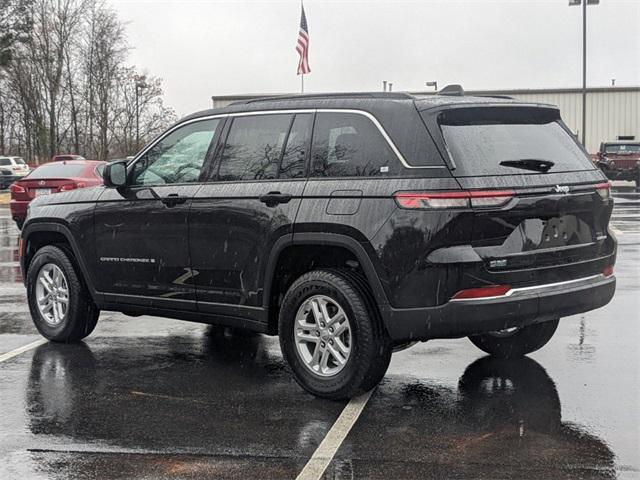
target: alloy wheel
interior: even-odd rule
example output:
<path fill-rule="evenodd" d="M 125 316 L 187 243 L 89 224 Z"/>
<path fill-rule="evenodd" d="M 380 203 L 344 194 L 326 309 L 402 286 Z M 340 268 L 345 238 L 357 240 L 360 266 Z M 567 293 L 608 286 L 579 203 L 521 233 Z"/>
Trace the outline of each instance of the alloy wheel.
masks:
<path fill-rule="evenodd" d="M 315 295 L 305 300 L 299 308 L 296 315 L 294 336 L 297 351 L 305 366 L 315 374 L 324 377 L 336 376 L 345 366 L 350 356 L 352 348 L 352 338 L 350 322 L 343 308 L 333 299 L 325 295 Z"/>
<path fill-rule="evenodd" d="M 68 283 L 64 273 L 56 264 L 50 263 L 43 265 L 38 273 L 36 287 L 36 299 L 39 312 L 46 323 L 52 326 L 57 326 L 64 320 L 67 314 L 69 303 L 69 294 Z"/>

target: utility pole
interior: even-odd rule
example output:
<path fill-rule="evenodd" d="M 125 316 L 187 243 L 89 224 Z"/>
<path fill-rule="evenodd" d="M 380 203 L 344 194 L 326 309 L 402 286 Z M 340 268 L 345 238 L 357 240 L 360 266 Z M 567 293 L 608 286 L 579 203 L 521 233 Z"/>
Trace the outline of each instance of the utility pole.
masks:
<path fill-rule="evenodd" d="M 599 4 L 599 0 L 569 0 L 569 6 L 582 6 L 583 22 L 583 32 L 582 78 L 582 130 L 581 134 L 583 146 L 586 148 L 586 97 L 587 93 L 586 89 L 587 55 L 587 5 L 595 5 Z"/>
<path fill-rule="evenodd" d="M 147 76 L 141 75 L 134 75 L 135 87 L 135 109 L 136 129 L 136 133 L 135 154 L 139 151 L 140 147 L 139 128 L 139 95 L 141 90 L 147 87 L 145 81 Z"/>

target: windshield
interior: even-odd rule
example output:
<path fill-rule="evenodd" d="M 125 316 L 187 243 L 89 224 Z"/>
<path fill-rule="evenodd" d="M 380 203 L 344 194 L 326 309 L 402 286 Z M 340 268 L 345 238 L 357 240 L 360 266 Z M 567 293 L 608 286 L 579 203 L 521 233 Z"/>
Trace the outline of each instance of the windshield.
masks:
<path fill-rule="evenodd" d="M 18 157 L 14 157 L 14 160 L 16 164 L 20 165 L 24 165 L 26 164 L 24 160 L 23 159 Z"/>
<path fill-rule="evenodd" d="M 39 167 L 29 174 L 26 178 L 31 179 L 65 178 L 69 178 L 80 177 L 87 166 L 83 164 L 74 164 L 52 163 L 54 164 L 49 164 Z"/>
<path fill-rule="evenodd" d="M 640 144 L 607 144 L 605 147 L 605 153 L 608 154 L 622 155 L 629 154 L 636 154 L 640 153 Z"/>
<path fill-rule="evenodd" d="M 457 176 L 506 175 L 540 173 L 527 168 L 527 162 L 539 161 L 550 166 L 546 171 L 555 173 L 595 168 L 571 135 L 565 129 L 560 122 L 557 110 L 526 107 L 473 107 L 448 110 L 440 113 L 438 120 L 448 151 L 455 164 L 456 168 L 453 173 Z"/>

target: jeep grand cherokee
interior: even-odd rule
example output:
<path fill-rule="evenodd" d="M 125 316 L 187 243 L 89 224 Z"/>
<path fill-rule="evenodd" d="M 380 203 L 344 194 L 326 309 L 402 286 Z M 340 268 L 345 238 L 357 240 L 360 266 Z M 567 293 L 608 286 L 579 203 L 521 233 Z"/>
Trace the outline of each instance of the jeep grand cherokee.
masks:
<path fill-rule="evenodd" d="M 607 180 L 571 135 L 554 106 L 523 103 L 507 99 L 438 95 L 422 98 L 399 93 L 299 96 L 253 100 L 187 116 L 153 141 L 132 160 L 110 163 L 105 170 L 105 186 L 40 197 L 32 201 L 21 237 L 21 261 L 33 322 L 45 338 L 60 342 L 78 341 L 92 332 L 101 310 L 156 315 L 278 335 L 283 353 L 300 385 L 317 396 L 337 399 L 354 396 L 375 386 L 384 376 L 393 350 L 427 339 L 467 337 L 484 352 L 501 357 L 520 356 L 541 348 L 552 337 L 560 318 L 601 307 L 610 301 L 615 291 L 614 263 L 617 244 L 607 228 L 613 205 Z"/>

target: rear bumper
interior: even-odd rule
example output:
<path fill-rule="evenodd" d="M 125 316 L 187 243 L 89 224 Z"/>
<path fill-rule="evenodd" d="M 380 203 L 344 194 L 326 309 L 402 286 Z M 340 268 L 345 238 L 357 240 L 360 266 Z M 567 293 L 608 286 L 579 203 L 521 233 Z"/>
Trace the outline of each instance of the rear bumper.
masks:
<path fill-rule="evenodd" d="M 600 274 L 564 282 L 512 289 L 507 295 L 499 297 L 467 300 L 455 300 L 436 307 L 398 309 L 388 306 L 381 307 L 381 314 L 390 337 L 395 341 L 424 340 L 438 338 L 458 338 L 474 334 L 514 327 L 520 327 L 553 319 L 586 312 L 606 305 L 614 295 L 616 282 L 614 275 L 607 277 Z"/>

